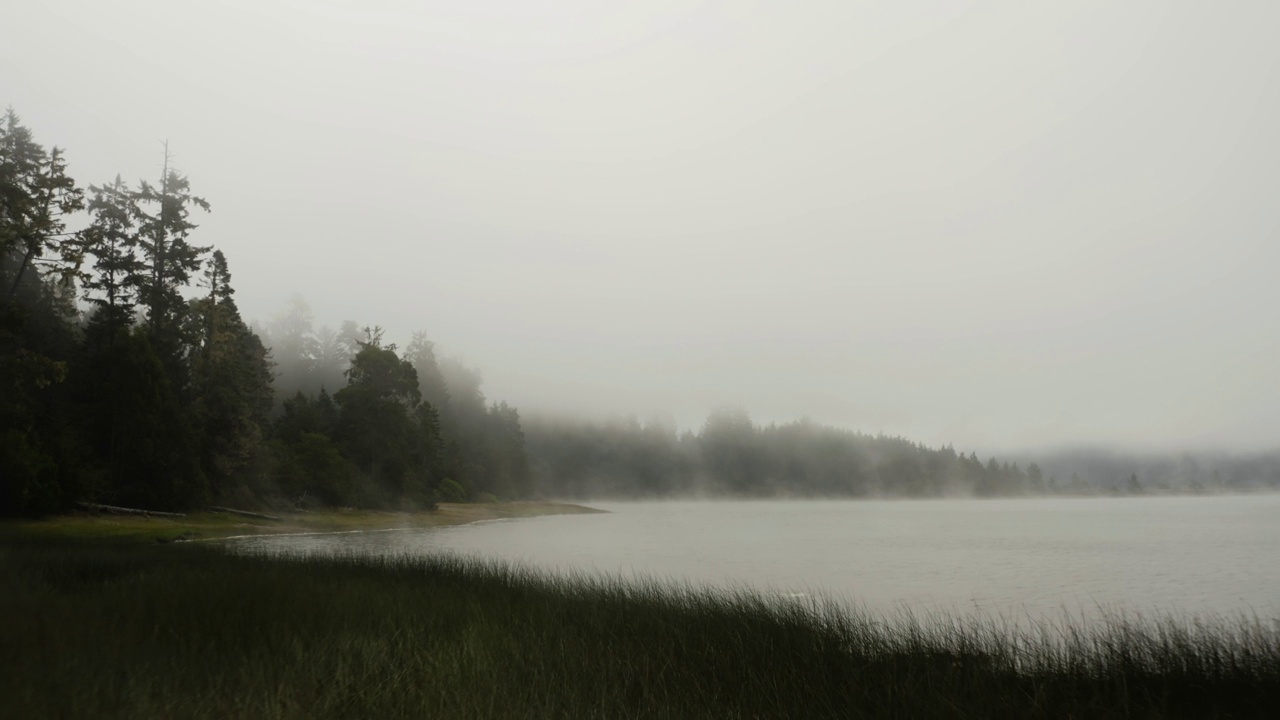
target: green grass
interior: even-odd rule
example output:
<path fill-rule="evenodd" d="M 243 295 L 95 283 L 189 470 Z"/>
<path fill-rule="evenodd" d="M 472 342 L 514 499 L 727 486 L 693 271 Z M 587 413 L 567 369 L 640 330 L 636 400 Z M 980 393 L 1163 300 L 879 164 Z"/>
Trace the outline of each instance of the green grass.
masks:
<path fill-rule="evenodd" d="M 1280 717 L 1280 637 L 1275 628 L 1245 619 L 1207 623 L 1112 621 L 1089 629 L 1068 625 L 1028 630 L 943 617 L 887 619 L 851 614 L 838 605 L 607 579 L 543 577 L 521 569 L 448 557 L 350 558 L 273 558 L 234 555 L 215 544 L 113 546 L 10 536 L 0 547 L 0 717 L 554 718 L 836 718 L 859 717 L 1055 718 Z"/>

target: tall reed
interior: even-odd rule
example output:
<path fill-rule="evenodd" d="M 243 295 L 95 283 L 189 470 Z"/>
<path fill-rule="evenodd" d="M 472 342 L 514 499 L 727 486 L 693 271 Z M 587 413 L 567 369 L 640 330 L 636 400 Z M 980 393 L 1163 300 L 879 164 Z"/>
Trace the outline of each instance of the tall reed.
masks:
<path fill-rule="evenodd" d="M 1091 625 L 1069 620 L 1032 626 L 974 617 L 902 613 L 886 617 L 857 612 L 823 597 L 773 598 L 746 590 L 716 591 L 684 585 L 589 576 L 547 576 L 522 568 L 455 557 L 270 557 L 234 555 L 214 546 L 104 547 L 5 542 L 0 548 L 0 715 L 11 717 L 260 717 L 692 718 L 997 717 L 1021 718 L 1280 717 L 1280 631 L 1256 617 L 1202 620 L 1114 615 Z"/>

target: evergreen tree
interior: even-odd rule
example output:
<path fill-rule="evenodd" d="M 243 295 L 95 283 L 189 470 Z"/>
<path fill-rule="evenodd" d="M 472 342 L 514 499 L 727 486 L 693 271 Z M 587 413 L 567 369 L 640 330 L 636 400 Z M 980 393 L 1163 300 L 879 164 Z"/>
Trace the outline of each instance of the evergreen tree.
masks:
<path fill-rule="evenodd" d="M 0 263 L 6 265 L 6 283 L 1 290 L 6 301 L 12 302 L 22 282 L 37 264 L 47 263 L 63 273 L 68 284 L 79 263 L 78 247 L 65 232 L 66 217 L 83 208 L 83 194 L 66 171 L 64 152 L 56 146 L 48 152 L 34 140 L 33 133 L 21 123 L 14 110 L 9 107 L 0 126 Z"/>
<path fill-rule="evenodd" d="M 324 389 L 339 389 L 345 385 L 345 373 L 350 364 L 350 357 L 340 339 L 339 333 L 327 325 L 321 327 L 315 337 L 315 359 L 312 367 L 313 387 Z"/>
<path fill-rule="evenodd" d="M 90 187 L 91 198 L 87 206 L 92 223 L 78 235 L 83 252 L 95 258 L 93 268 L 97 273 L 81 272 L 80 277 L 86 298 L 96 310 L 92 317 L 93 322 L 103 326 L 103 333 L 111 338 L 132 325 L 139 288 L 143 280 L 143 266 L 137 255 L 139 240 L 135 226 L 138 210 L 133 195 L 118 175 L 112 184 Z"/>
<path fill-rule="evenodd" d="M 206 296 L 191 303 L 190 319 L 199 325 L 188 334 L 200 337 L 199 347 L 192 354 L 195 399 L 193 410 L 202 432 L 202 461 L 214 496 L 228 492 L 231 481 L 248 482 L 252 467 L 260 464 L 264 450 L 264 430 L 273 403 L 271 363 L 268 352 L 256 334 L 243 322 L 233 298 L 234 292 L 226 259 L 221 250 L 215 250 L 207 265 L 203 284 L 209 290 Z"/>
<path fill-rule="evenodd" d="M 41 513 L 64 507 L 77 491 L 76 438 L 70 428 L 74 414 L 64 382 L 69 372 L 68 360 L 75 351 L 73 280 L 79 251 L 65 233 L 65 216 L 79 208 L 83 197 L 67 173 L 61 149 L 45 150 L 10 108 L 0 123 L 0 515 Z"/>
<path fill-rule="evenodd" d="M 186 305 L 180 292 L 190 283 L 192 274 L 198 271 L 207 248 L 190 244 L 189 237 L 196 225 L 188 218 L 191 206 L 208 212 L 210 204 L 191 193 L 188 179 L 169 167 L 170 156 L 166 146 L 164 170 L 158 187 L 143 181 L 132 196 L 138 207 L 138 235 L 142 252 L 143 272 L 140 287 L 140 300 L 147 310 L 147 327 L 157 351 L 171 372 L 179 368 L 178 356 L 182 339 L 180 333 Z"/>
<path fill-rule="evenodd" d="M 420 389 L 424 399 L 442 416 L 448 414 L 451 403 L 448 386 L 435 354 L 434 343 L 427 339 L 425 332 L 415 332 L 405 349 L 404 358 L 412 364 L 418 375 Z"/>
<path fill-rule="evenodd" d="M 724 408 L 711 413 L 705 422 L 699 439 L 703 457 L 711 476 L 728 492 L 737 493 L 751 492 L 759 480 L 761 468 L 757 452 L 756 433 L 748 414 L 740 408 Z"/>
<path fill-rule="evenodd" d="M 491 406 L 487 414 L 486 430 L 481 437 L 477 455 L 485 471 L 474 480 L 476 491 L 488 493 L 502 499 L 527 496 L 530 492 L 528 460 L 525 454 L 525 440 L 517 409 L 502 401 Z"/>
<path fill-rule="evenodd" d="M 1028 489 L 1034 493 L 1043 493 L 1046 489 L 1042 470 L 1039 465 L 1033 462 L 1028 467 L 1026 473 L 1026 484 Z M 1056 480 L 1051 484 L 1056 485 Z"/>
<path fill-rule="evenodd" d="M 367 474 L 380 496 L 372 501 L 386 504 L 402 498 L 426 503 L 430 490 L 430 478 L 426 477 L 421 461 L 414 455 L 421 445 L 421 433 L 416 412 L 422 402 L 416 372 L 410 363 L 398 357 L 393 347 L 381 347 L 381 328 L 367 330 L 368 340 L 362 343 L 347 372 L 348 384 L 333 396 L 339 408 L 338 440 L 344 454 Z"/>
<path fill-rule="evenodd" d="M 115 343 L 90 356 L 81 371 L 84 389 L 86 436 L 92 441 L 99 469 L 94 496 L 109 503 L 156 509 L 179 509 L 192 506 L 209 499 L 208 488 L 199 464 L 200 436 L 146 333 L 139 329 L 119 336 Z"/>
<path fill-rule="evenodd" d="M 322 357 L 320 343 L 313 331 L 312 325 L 314 317 L 310 307 L 302 297 L 296 295 L 290 299 L 289 306 L 269 323 L 269 341 L 277 367 L 276 387 L 280 398 L 289 398 L 299 392 L 312 396 L 326 385 L 321 375 L 330 360 Z M 336 377 L 331 377 L 328 387 L 336 389 L 342 386 L 341 373 L 345 368 L 339 368 Z"/>
<path fill-rule="evenodd" d="M 357 505 L 361 499 L 359 485 L 363 479 L 358 469 L 345 458 L 332 440 L 338 429 L 338 409 L 326 391 L 322 389 L 314 401 L 300 392 L 282 402 L 282 413 L 275 425 L 274 451 L 278 491 L 285 493 L 299 505 L 313 503 L 337 506 Z"/>

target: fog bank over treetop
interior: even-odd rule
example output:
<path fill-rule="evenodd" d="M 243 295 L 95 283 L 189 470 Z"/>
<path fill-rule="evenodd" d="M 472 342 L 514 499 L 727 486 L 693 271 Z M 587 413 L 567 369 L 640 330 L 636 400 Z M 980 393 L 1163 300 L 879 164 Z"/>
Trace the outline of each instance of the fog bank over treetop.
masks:
<path fill-rule="evenodd" d="M 485 394 L 529 412 L 661 415 L 695 428 L 714 406 L 742 405 L 758 424 L 797 418 L 985 450 L 1069 444 L 1273 448 L 1280 433 L 1280 282 L 1280 138 L 1280 47 L 1273 42 L 1280 6 L 1272 2 L 878 3 L 661 2 L 604 5 L 577 0 L 456 2 L 241 0 L 216 3 L 47 1 L 7 7 L 0 31 L 0 104 L 13 104 L 46 144 L 63 146 L 83 183 L 159 175 L 163 138 L 215 210 L 200 219 L 200 238 L 235 257 L 242 314 L 267 321 L 300 293 L 322 323 L 381 323 L 402 344 L 416 329 L 485 372 Z"/>

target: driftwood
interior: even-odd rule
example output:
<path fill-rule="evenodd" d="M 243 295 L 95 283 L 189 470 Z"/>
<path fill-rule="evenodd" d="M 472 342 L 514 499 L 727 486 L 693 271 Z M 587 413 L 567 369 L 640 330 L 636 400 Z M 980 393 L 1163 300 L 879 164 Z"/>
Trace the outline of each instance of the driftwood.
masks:
<path fill-rule="evenodd" d="M 166 512 L 115 506 L 94 503 L 80 502 L 76 506 L 89 510 L 118 514 L 123 514 L 149 516 L 178 517 L 185 517 L 185 513 L 180 513 Z"/>
<path fill-rule="evenodd" d="M 223 512 L 247 517 L 277 521 L 283 520 L 283 518 L 259 513 L 218 506 L 209 506 L 209 509 L 219 512 Z"/>

